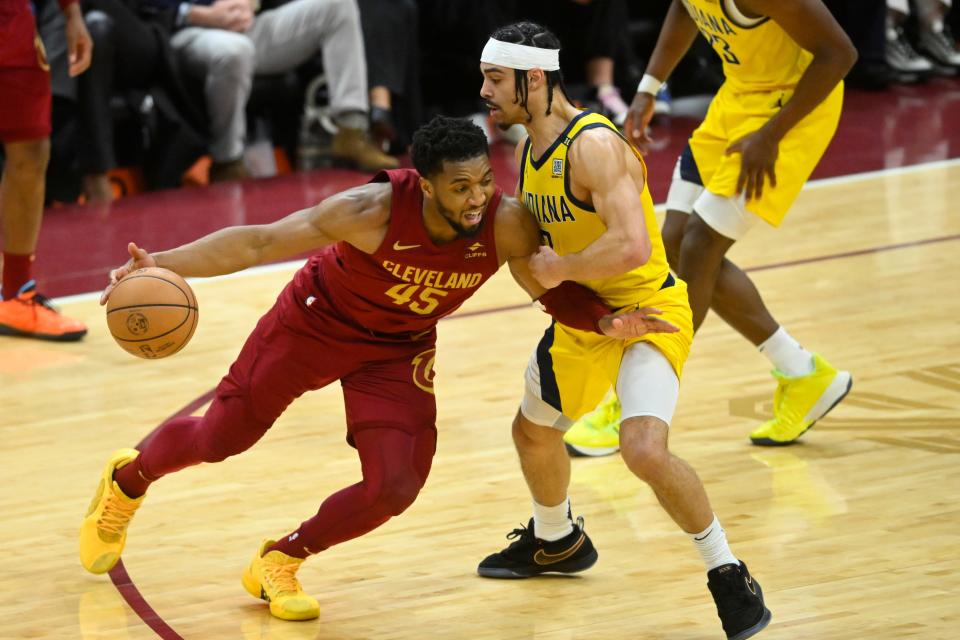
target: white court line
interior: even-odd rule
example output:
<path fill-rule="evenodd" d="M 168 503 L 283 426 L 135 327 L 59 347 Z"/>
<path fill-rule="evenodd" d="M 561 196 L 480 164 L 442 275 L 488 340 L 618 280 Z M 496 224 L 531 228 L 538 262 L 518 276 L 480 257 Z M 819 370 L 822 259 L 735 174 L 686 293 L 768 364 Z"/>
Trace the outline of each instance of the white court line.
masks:
<path fill-rule="evenodd" d="M 919 172 L 927 170 L 945 168 L 960 165 L 960 158 L 955 158 L 911 165 L 820 179 L 810 181 L 804 186 L 803 191 L 844 184 L 858 182 L 878 177 L 890 177 Z M 235 273 L 207 278 L 188 278 L 188 283 L 196 280 L 213 281 L 236 278 L 294 269 L 303 264 L 304 260 L 296 260 L 253 267 Z M 99 298 L 101 292 L 97 291 L 66 296 L 54 299 L 55 304 L 61 305 L 86 301 Z M 663 203 L 655 205 L 658 212 L 662 212 Z"/>

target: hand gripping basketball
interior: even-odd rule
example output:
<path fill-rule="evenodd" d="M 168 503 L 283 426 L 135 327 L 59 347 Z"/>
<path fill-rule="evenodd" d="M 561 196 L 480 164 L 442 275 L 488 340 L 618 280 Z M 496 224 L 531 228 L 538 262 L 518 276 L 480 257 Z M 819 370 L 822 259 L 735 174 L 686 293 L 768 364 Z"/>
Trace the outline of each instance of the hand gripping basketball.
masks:
<path fill-rule="evenodd" d="M 128 244 L 128 251 L 131 257 L 126 264 L 119 268 L 111 270 L 109 274 L 109 283 L 102 294 L 100 300 L 100 306 L 105 305 L 111 293 L 121 279 L 133 271 L 143 268 L 152 267 L 157 267 L 156 260 L 146 251 L 138 247 L 133 241 Z"/>
<path fill-rule="evenodd" d="M 197 325 L 198 315 L 197 303 L 193 292 L 185 280 L 174 272 L 159 267 L 144 267 L 126 274 L 114 284 L 107 303 L 107 322 L 111 334 L 119 345 L 128 352 L 141 358 L 156 359 L 167 357 L 181 350 L 191 338 Z"/>

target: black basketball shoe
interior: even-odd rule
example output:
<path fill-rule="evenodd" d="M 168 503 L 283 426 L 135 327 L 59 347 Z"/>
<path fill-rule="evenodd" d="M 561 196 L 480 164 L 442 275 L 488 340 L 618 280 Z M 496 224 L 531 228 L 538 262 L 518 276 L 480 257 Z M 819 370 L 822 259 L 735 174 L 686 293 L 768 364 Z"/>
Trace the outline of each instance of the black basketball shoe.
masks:
<path fill-rule="evenodd" d="M 739 565 L 726 564 L 708 571 L 708 587 L 715 601 L 718 613 L 728 640 L 744 640 L 756 634 L 769 624 L 772 614 L 765 606 L 760 585 L 752 577 L 742 561 Z"/>
<path fill-rule="evenodd" d="M 507 548 L 484 559 L 478 566 L 478 574 L 485 577 L 510 579 L 531 577 L 546 573 L 557 573 L 570 574 L 586 570 L 595 564 L 598 554 L 589 538 L 583 530 L 583 517 L 578 517 L 571 533 L 561 539 L 549 542 L 536 538 L 534 534 L 534 522 L 531 517 L 528 526 L 515 529 L 505 537 L 510 540 L 514 540 Z"/>

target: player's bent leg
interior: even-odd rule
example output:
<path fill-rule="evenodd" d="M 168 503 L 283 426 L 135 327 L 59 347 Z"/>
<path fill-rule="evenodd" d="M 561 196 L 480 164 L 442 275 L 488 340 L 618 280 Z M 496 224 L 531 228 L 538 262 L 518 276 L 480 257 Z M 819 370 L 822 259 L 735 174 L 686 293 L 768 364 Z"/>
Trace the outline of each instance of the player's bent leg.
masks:
<path fill-rule="evenodd" d="M 708 569 L 708 587 L 717 607 L 717 611 L 728 640 L 743 640 L 757 633 L 769 624 L 772 615 L 765 606 L 760 585 L 749 573 L 745 564 L 735 558 L 730 552 L 723 532 L 711 509 L 705 490 L 693 469 L 684 461 L 671 454 L 666 447 L 666 424 L 657 418 L 646 416 L 625 419 L 623 424 L 621 454 L 631 471 L 650 485 L 661 504 L 678 525 L 690 535 L 704 559 L 719 557 L 724 564 Z M 718 539 L 714 541 L 704 540 L 712 535 Z"/>
<path fill-rule="evenodd" d="M 100 574 L 110 571 L 119 559 L 125 545 L 127 528 L 131 519 L 144 498 L 129 498 L 114 480 L 114 471 L 128 465 L 138 456 L 138 451 L 131 449 L 122 449 L 113 453 L 103 470 L 98 487 L 80 529 L 80 560 L 85 569 L 93 573 Z"/>
<path fill-rule="evenodd" d="M 549 425 L 570 423 L 558 411 L 530 392 L 529 388 L 513 424 L 514 442 L 520 455 L 523 472 L 536 504 L 543 505 L 567 505 L 566 493 L 569 482 L 569 459 L 563 447 L 562 431 Z M 526 578 L 548 573 L 575 573 L 588 569 L 596 562 L 598 555 L 591 541 L 584 531 L 582 517 L 569 525 L 570 532 L 555 540 L 547 540 L 537 537 L 534 518 L 530 519 L 526 527 L 521 526 L 506 535 L 512 542 L 507 547 L 486 557 L 478 566 L 478 575 L 493 578 Z"/>
<path fill-rule="evenodd" d="M 304 592 L 295 574 L 305 558 L 341 542 L 358 537 L 380 526 L 412 505 L 429 475 L 436 444 L 436 429 L 431 425 L 414 433 L 388 426 L 359 428 L 353 435 L 361 461 L 363 480 L 336 493 L 324 501 L 315 516 L 302 523 L 300 527 L 277 541 L 264 542 L 242 576 L 242 584 L 248 593 L 269 603 L 271 614 L 284 620 L 304 620 L 319 616 L 319 606 L 316 600 Z"/>
<path fill-rule="evenodd" d="M 847 371 L 838 370 L 818 354 L 813 354 L 814 370 L 807 375 L 790 377 L 777 370 L 772 371 L 778 383 L 774 398 L 774 417 L 750 433 L 750 439 L 754 444 L 764 446 L 781 446 L 793 444 L 820 419 L 844 399 L 852 387 L 852 375 Z"/>

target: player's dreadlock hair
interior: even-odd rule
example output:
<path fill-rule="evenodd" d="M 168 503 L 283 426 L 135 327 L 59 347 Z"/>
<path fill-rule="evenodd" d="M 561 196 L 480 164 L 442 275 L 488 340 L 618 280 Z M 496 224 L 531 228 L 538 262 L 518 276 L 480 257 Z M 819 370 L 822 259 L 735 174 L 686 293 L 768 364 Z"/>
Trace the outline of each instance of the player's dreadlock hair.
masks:
<path fill-rule="evenodd" d="M 528 21 L 522 21 L 498 29 L 490 37 L 499 41 L 546 49 L 561 49 L 559 38 L 546 28 L 536 23 Z M 560 69 L 552 71 L 545 71 L 547 84 L 547 105 L 545 114 L 550 116 L 554 88 L 558 87 L 563 95 L 568 96 Z M 528 122 L 533 119 L 527 106 L 528 90 L 527 70 L 515 70 L 516 102 L 525 109 L 528 115 Z"/>
<path fill-rule="evenodd" d="M 479 127 L 466 119 L 446 117 L 438 115 L 414 133 L 411 150 L 411 157 L 414 167 L 422 177 L 428 178 L 441 172 L 445 161 L 457 162 L 489 154 L 488 142 L 485 134 Z"/>

